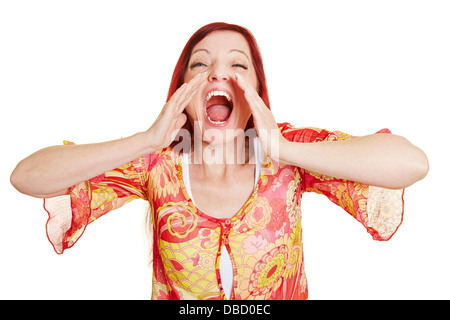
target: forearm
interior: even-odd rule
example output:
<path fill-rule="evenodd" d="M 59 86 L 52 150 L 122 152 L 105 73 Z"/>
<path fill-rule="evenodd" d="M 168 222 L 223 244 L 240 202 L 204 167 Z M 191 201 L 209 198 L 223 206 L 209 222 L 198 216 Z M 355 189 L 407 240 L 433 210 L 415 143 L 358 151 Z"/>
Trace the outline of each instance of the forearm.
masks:
<path fill-rule="evenodd" d="M 126 138 L 100 143 L 80 145 L 58 146 L 53 146 L 40 150 L 21 161 L 14 170 L 11 176 L 11 183 L 22 193 L 41 198 L 61 195 L 67 193 L 68 188 L 82 181 L 87 180 L 133 160 L 144 154 L 154 151 L 146 147 L 147 137 L 145 133 L 139 133 Z"/>
<path fill-rule="evenodd" d="M 164 106 L 159 116 L 148 130 L 123 139 L 94 144 L 63 146 L 55 146 L 43 149 L 21 161 L 13 172 L 10 179 L 12 184 L 21 192 L 33 196 L 42 198 L 66 194 L 69 188 L 78 183 L 89 179 L 125 164 L 143 155 L 165 148 L 171 144 L 177 133 L 186 121 L 186 117 L 182 112 L 193 96 L 202 82 L 206 80 L 206 72 L 198 75 L 182 86 L 175 92 Z"/>
<path fill-rule="evenodd" d="M 298 166 L 310 171 L 321 173 L 333 177 L 355 181 L 366 184 L 394 189 L 404 188 L 424 178 L 428 171 L 428 160 L 423 151 L 413 145 L 403 137 L 389 134 L 376 134 L 367 136 L 338 141 L 328 141 L 313 143 L 298 143 L 285 141 L 286 145 L 280 149 L 280 160 L 284 162 Z"/>

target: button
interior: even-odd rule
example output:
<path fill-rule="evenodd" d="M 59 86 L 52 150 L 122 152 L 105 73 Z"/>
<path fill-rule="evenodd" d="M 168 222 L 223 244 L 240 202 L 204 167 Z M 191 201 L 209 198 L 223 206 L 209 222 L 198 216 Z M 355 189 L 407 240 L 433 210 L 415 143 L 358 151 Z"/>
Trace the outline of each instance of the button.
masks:
<path fill-rule="evenodd" d="M 225 245 L 229 244 L 229 240 L 227 238 L 223 240 L 223 242 Z"/>
<path fill-rule="evenodd" d="M 228 226 L 232 225 L 231 224 L 231 220 L 230 219 L 226 219 L 225 221 L 225 225 Z"/>

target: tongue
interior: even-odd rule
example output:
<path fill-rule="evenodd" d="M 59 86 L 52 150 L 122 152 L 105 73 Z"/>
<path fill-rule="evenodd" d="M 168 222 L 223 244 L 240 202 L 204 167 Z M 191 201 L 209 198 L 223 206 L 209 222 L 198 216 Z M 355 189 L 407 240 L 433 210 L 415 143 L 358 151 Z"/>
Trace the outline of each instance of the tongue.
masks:
<path fill-rule="evenodd" d="M 213 105 L 207 109 L 207 113 L 209 118 L 213 121 L 225 121 L 229 116 L 231 112 L 230 108 L 224 105 Z"/>

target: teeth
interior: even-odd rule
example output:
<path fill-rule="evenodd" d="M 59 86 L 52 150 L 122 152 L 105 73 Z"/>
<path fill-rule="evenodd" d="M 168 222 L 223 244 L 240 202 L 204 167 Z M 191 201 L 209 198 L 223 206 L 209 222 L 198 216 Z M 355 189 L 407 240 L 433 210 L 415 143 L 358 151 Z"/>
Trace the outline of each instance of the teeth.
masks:
<path fill-rule="evenodd" d="M 231 99 L 230 96 L 225 92 L 223 91 L 210 91 L 206 98 L 206 102 L 210 100 L 212 96 L 224 96 L 230 103 Z M 222 121 L 213 121 L 208 115 L 208 120 L 212 123 L 217 125 L 219 124 L 223 124 L 227 121 L 226 120 Z"/>
<path fill-rule="evenodd" d="M 212 98 L 210 97 L 217 96 L 222 96 L 227 97 L 225 98 L 229 101 L 231 101 L 231 99 L 230 97 L 226 92 L 222 91 L 212 91 L 207 95 L 206 100 L 207 101 L 208 101 Z"/>
<path fill-rule="evenodd" d="M 226 122 L 226 120 L 222 121 L 214 121 L 208 116 L 207 116 L 209 121 L 214 124 L 222 124 Z"/>

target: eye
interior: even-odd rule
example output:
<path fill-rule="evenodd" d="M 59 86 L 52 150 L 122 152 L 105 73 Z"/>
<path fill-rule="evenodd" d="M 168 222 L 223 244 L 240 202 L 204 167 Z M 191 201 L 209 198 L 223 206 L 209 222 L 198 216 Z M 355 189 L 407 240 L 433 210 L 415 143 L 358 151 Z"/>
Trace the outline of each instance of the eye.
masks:
<path fill-rule="evenodd" d="M 190 67 L 191 68 L 202 67 L 206 67 L 206 64 L 201 62 L 195 62 L 197 63 L 193 63 Z"/>
<path fill-rule="evenodd" d="M 249 69 L 245 66 L 241 64 L 233 64 L 232 67 L 242 68 L 242 69 L 246 70 Z"/>

